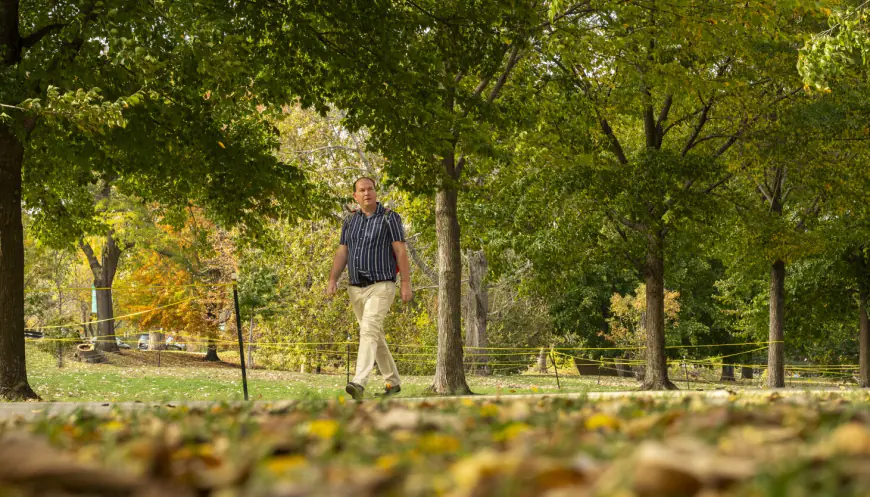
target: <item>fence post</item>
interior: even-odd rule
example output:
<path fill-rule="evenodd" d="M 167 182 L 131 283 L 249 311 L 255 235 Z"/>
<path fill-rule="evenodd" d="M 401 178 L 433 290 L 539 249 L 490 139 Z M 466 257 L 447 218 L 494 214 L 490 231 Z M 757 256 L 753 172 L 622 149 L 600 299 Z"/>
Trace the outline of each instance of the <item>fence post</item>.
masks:
<path fill-rule="evenodd" d="M 551 360 L 553 363 L 557 384 L 557 389 L 561 389 L 559 376 L 558 372 L 558 368 L 556 363 L 555 356 L 552 350 L 551 349 L 550 354 Z"/>
<path fill-rule="evenodd" d="M 347 336 L 346 351 L 346 382 L 350 384 L 350 344 L 351 336 L 349 335 Z"/>
<path fill-rule="evenodd" d="M 237 286 L 238 276 L 237 272 L 232 274 L 233 284 L 234 306 L 237 329 L 238 340 L 239 346 L 240 362 L 242 374 L 243 392 L 245 402 L 248 400 L 248 392 L 246 376 L 246 371 L 241 323 L 239 300 Z"/>
<path fill-rule="evenodd" d="M 687 384 L 687 388 L 690 389 L 691 387 L 687 368 L 687 364 L 684 362 L 683 361 L 683 366 L 686 378 Z"/>
<path fill-rule="evenodd" d="M 60 339 L 57 342 L 57 367 L 62 369 L 63 365 L 63 343 Z"/>
<path fill-rule="evenodd" d="M 253 334 L 254 324 L 254 319 L 255 315 L 252 309 L 251 321 L 250 324 L 249 333 L 248 354 L 248 358 L 250 365 L 250 367 L 254 368 L 254 363 L 252 353 Z"/>

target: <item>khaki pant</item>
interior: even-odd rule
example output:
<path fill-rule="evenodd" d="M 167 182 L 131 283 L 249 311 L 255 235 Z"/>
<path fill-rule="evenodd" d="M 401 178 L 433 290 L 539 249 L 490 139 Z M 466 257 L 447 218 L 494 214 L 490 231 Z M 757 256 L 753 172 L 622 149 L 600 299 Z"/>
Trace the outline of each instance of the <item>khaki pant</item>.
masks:
<path fill-rule="evenodd" d="M 360 327 L 360 337 L 355 376 L 352 382 L 365 387 L 375 362 L 388 385 L 395 386 L 400 384 L 397 367 L 387 346 L 383 326 L 387 313 L 394 299 L 396 292 L 396 283 L 391 281 L 376 283 L 363 288 L 353 286 L 349 286 L 348 290 L 353 309 Z"/>

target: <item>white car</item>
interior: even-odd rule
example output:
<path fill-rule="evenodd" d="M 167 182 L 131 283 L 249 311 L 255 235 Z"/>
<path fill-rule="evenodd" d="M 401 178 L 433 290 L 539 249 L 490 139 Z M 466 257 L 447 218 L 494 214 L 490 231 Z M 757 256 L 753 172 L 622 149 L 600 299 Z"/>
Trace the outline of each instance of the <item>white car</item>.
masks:
<path fill-rule="evenodd" d="M 173 350 L 186 351 L 186 343 L 177 342 L 173 337 L 170 336 L 166 338 L 166 346 L 167 350 Z"/>
<path fill-rule="evenodd" d="M 119 348 L 126 349 L 130 349 L 131 347 L 130 345 L 124 342 L 117 336 L 115 336 L 115 341 Z M 89 340 L 90 343 L 96 345 L 97 337 L 91 337 Z"/>

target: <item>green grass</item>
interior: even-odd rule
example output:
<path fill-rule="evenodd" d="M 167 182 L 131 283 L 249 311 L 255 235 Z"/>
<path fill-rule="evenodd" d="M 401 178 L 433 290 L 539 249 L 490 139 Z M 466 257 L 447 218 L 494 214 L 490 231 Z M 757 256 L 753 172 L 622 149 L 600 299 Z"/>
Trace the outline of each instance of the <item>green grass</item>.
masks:
<path fill-rule="evenodd" d="M 63 368 L 57 368 L 55 356 L 28 345 L 28 376 L 32 386 L 45 401 L 113 401 L 239 400 L 242 396 L 241 373 L 231 353 L 222 353 L 223 364 L 206 363 L 196 354 L 161 352 L 161 367 L 157 366 L 157 352 L 124 351 L 121 356 L 109 355 L 110 363 L 92 364 L 77 362 L 66 356 Z M 480 394 L 518 394 L 623 390 L 636 387 L 636 382 L 628 379 L 606 378 L 581 377 L 560 372 L 561 390 L 554 375 L 468 376 L 468 382 L 473 392 Z M 293 372 L 256 369 L 247 371 L 249 396 L 253 399 L 273 400 L 292 399 L 330 399 L 344 394 L 345 374 L 304 374 Z M 403 376 L 402 397 L 423 396 L 432 380 L 431 376 Z M 381 391 L 383 384 L 381 377 L 374 374 L 367 387 L 371 393 Z"/>
<path fill-rule="evenodd" d="M 71 356 L 65 358 L 63 368 L 57 368 L 55 356 L 41 350 L 31 343 L 27 347 L 28 374 L 31 385 L 45 401 L 89 401 L 93 402 L 215 400 L 238 400 L 242 398 L 241 372 L 238 366 L 238 353 L 221 352 L 222 363 L 206 363 L 200 354 L 165 352 L 126 350 L 120 355 L 109 354 L 109 363 L 91 364 L 74 361 Z M 574 369 L 560 369 L 560 389 L 554 375 L 467 376 L 467 380 L 472 391 L 478 394 L 539 394 L 632 390 L 639 386 L 634 379 L 607 377 L 580 377 Z M 303 374 L 295 372 L 256 369 L 247 371 L 249 397 L 258 400 L 312 399 L 331 399 L 344 395 L 345 374 Z M 681 389 L 708 389 L 758 387 L 758 383 L 741 382 L 724 385 L 714 382 L 715 371 L 707 370 L 708 378 L 701 381 L 694 379 L 690 385 L 681 380 L 682 374 L 671 374 L 672 378 Z M 402 397 L 424 396 L 432 380 L 432 376 L 403 376 Z M 381 377 L 374 375 L 367 386 L 371 394 L 381 391 L 383 384 Z"/>

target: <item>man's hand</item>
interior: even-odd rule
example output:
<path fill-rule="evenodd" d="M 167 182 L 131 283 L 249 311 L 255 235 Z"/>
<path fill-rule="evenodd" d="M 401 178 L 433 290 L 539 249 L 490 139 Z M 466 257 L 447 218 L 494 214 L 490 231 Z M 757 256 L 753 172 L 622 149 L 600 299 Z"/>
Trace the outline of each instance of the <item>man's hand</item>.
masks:
<path fill-rule="evenodd" d="M 334 280 L 329 280 L 326 290 L 326 296 L 331 297 L 335 295 L 337 291 L 337 282 Z"/>
<path fill-rule="evenodd" d="M 410 283 L 409 281 L 404 281 L 404 279 L 401 283 L 401 298 L 404 303 L 409 303 L 412 299 L 413 295 Z"/>

